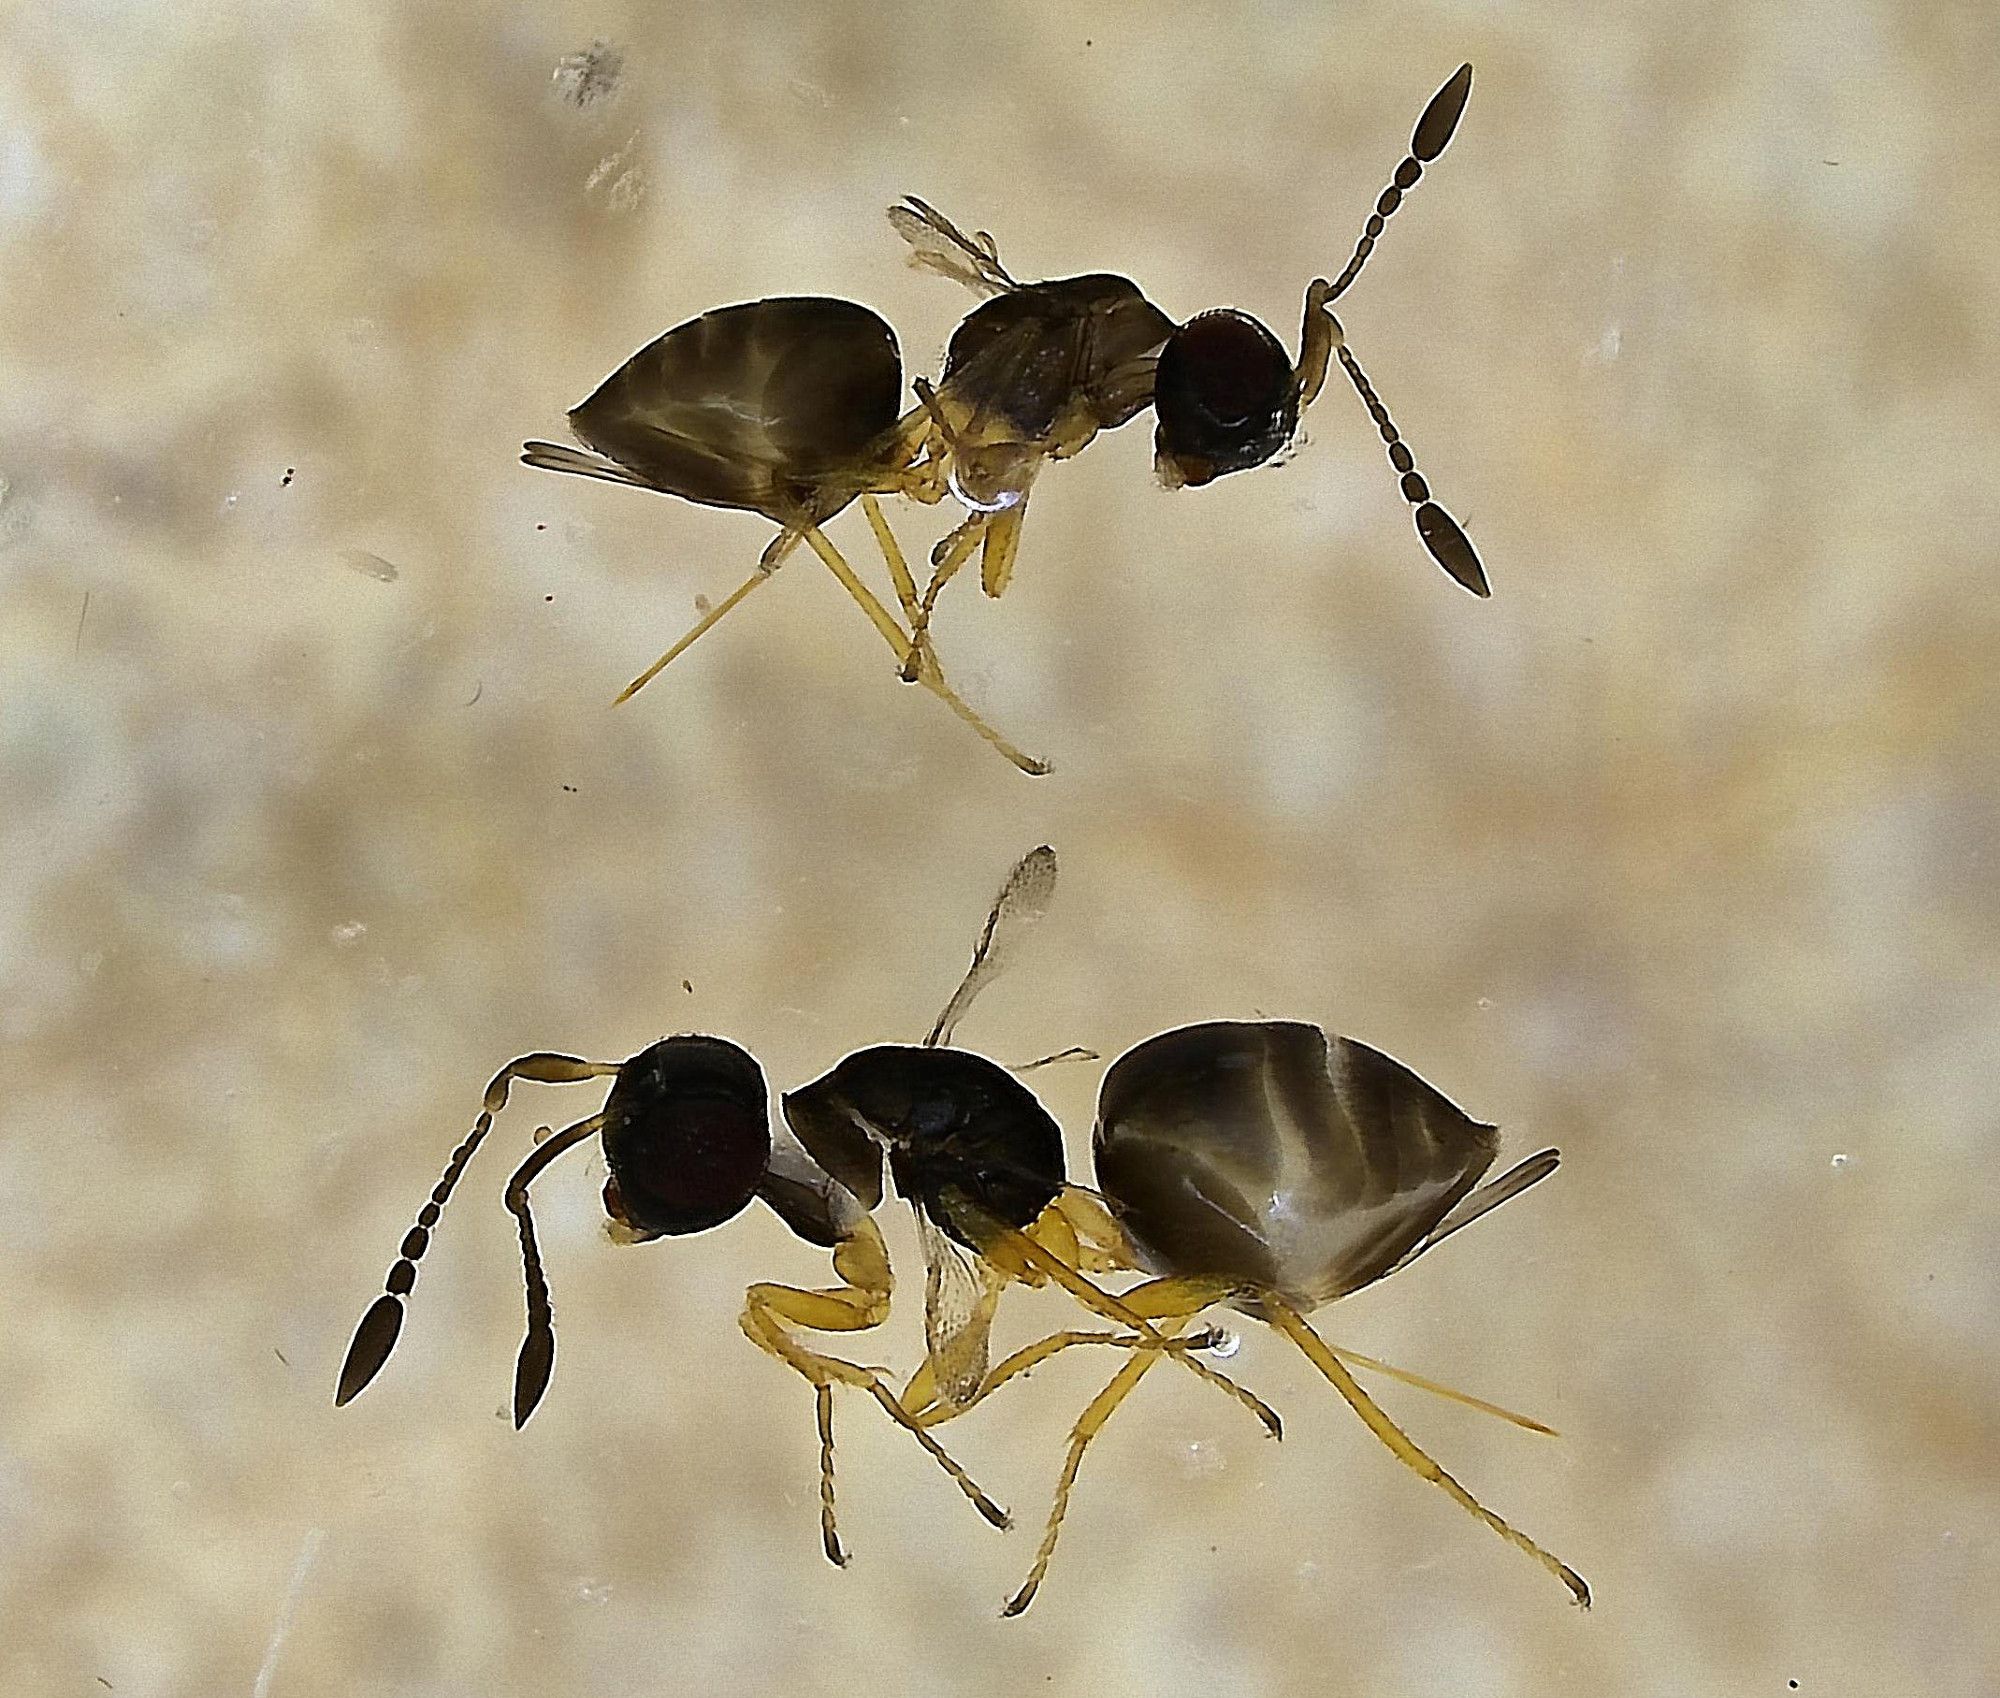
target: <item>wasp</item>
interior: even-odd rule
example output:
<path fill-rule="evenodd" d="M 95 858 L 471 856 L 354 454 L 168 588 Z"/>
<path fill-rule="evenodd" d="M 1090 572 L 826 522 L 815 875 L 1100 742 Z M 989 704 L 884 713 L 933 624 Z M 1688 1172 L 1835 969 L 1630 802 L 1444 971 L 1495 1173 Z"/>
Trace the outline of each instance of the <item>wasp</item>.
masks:
<path fill-rule="evenodd" d="M 990 1525 L 1006 1527 L 1008 1518 L 874 1369 L 810 1347 L 800 1333 L 855 1334 L 887 1320 L 895 1286 L 887 1245 L 872 1216 L 883 1198 L 883 1163 L 916 1212 L 925 1261 L 926 1365 L 915 1381 L 915 1399 L 953 1409 L 976 1399 L 987 1377 L 987 1335 L 1004 1285 L 1054 1280 L 1129 1331 L 1131 1345 L 1173 1351 L 1175 1344 L 1075 1270 L 1075 1236 L 1061 1201 L 1068 1185 L 1060 1130 L 1029 1088 L 996 1061 L 949 1045 L 955 1023 L 1002 960 L 1009 939 L 1040 914 L 1054 885 L 1056 858 L 1044 847 L 1018 863 L 991 910 L 971 967 L 922 1046 L 879 1046 L 852 1054 L 820 1080 L 781 1097 L 787 1136 L 774 1139 L 766 1076 L 752 1055 L 730 1040 L 696 1033 L 664 1038 L 621 1063 L 539 1051 L 511 1061 L 491 1080 L 472 1128 L 454 1149 L 354 1335 L 339 1374 L 334 1402 L 345 1406 L 376 1377 L 397 1343 L 420 1266 L 445 1207 L 518 1082 L 558 1085 L 612 1081 L 600 1110 L 541 1138 L 507 1181 L 502 1200 L 518 1226 L 527 1321 L 516 1363 L 512 1410 L 517 1429 L 531 1417 L 550 1385 L 556 1354 L 554 1311 L 532 1215 L 531 1186 L 562 1155 L 597 1139 L 609 1170 L 602 1194 L 610 1235 L 621 1244 L 691 1236 L 721 1226 L 761 1199 L 804 1241 L 831 1250 L 836 1286 L 819 1290 L 762 1282 L 749 1287 L 739 1324 L 749 1339 L 812 1385 L 819 1439 L 821 1544 L 832 1563 L 847 1563 L 835 1516 L 833 1387 L 863 1390 L 946 1473 Z M 1277 1417 L 1254 1397 L 1183 1349 L 1173 1353 L 1277 1429 Z"/>
<path fill-rule="evenodd" d="M 933 505 L 946 493 L 946 470 L 926 453 L 931 427 L 922 407 L 905 413 L 901 355 L 893 330 L 877 313 L 857 303 L 828 297 L 778 297 L 717 308 L 672 328 L 636 352 L 567 416 L 585 450 L 539 440 L 523 444 L 524 464 L 664 493 L 702 505 L 754 511 L 780 526 L 748 577 L 618 695 L 627 700 L 749 596 L 803 542 L 821 559 L 893 651 L 908 680 L 921 683 L 1005 757 L 1031 775 L 1050 770 L 1002 736 L 952 690 L 927 641 L 920 649 L 825 534 L 824 524 L 859 498 L 889 568 L 905 616 L 914 622 L 920 609 L 912 573 L 879 505 L 881 495 L 906 495 Z"/>
<path fill-rule="evenodd" d="M 1350 348 L 1331 306 L 1357 279 L 1390 218 L 1454 134 L 1470 95 L 1473 68 L 1467 63 L 1431 97 L 1344 270 L 1308 285 L 1298 359 L 1256 318 L 1230 307 L 1208 311 L 1177 325 L 1126 278 L 1099 274 L 1022 285 L 1007 272 L 990 233 L 968 234 L 914 195 L 889 211 L 889 219 L 911 248 L 911 261 L 993 297 L 967 317 L 951 340 L 939 383 L 915 385 L 933 423 L 929 455 L 945 465 L 947 484 L 969 511 L 966 521 L 933 551 L 933 574 L 912 624 L 915 642 L 904 676 L 915 679 L 937 593 L 980 546 L 983 588 L 997 597 L 1010 580 L 1030 481 L 1043 462 L 1075 455 L 1098 434 L 1154 408 L 1156 474 L 1166 487 L 1198 486 L 1264 464 L 1289 446 L 1336 358 L 1378 428 L 1424 547 L 1455 581 L 1482 598 L 1491 591 L 1470 538 L 1432 494 L 1411 453 Z"/>
<path fill-rule="evenodd" d="M 1326 1342 L 1307 1320 L 1311 1312 L 1393 1273 L 1556 1171 L 1560 1153 L 1543 1149 L 1482 1185 L 1500 1147 L 1497 1128 L 1474 1120 L 1411 1070 L 1366 1045 L 1293 1020 L 1199 1023 L 1153 1036 L 1116 1059 L 1102 1081 L 1092 1142 L 1097 1215 L 1071 1210 L 1096 1249 L 1098 1267 L 1125 1266 L 1153 1277 L 1119 1295 L 1120 1304 L 1169 1339 L 1212 1306 L 1225 1305 L 1267 1323 L 1292 1341 L 1395 1457 L 1554 1574 L 1586 1608 L 1590 1590 L 1578 1573 L 1490 1510 L 1424 1452 L 1363 1388 L 1349 1365 L 1391 1377 L 1545 1434 L 1554 1431 L 1540 1422 Z M 1137 1340 L 1135 1351 L 1081 1414 L 1072 1431 L 1042 1541 L 1027 1579 L 1005 1608 L 1010 1616 L 1025 1611 L 1045 1577 L 1086 1449 L 1161 1354 L 1150 1340 Z M 1056 1334 L 1004 1360 L 983 1381 L 982 1396 L 1082 1338 Z M 911 1404 L 919 1417 L 945 1418 Z"/>

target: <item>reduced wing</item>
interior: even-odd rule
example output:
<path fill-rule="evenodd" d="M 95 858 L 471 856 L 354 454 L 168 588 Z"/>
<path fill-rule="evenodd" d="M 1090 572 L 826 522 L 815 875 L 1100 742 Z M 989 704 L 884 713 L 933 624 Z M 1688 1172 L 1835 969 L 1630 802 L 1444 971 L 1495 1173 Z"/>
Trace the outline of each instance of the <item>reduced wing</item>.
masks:
<path fill-rule="evenodd" d="M 1001 294 L 1018 286 L 998 260 L 997 247 L 989 233 L 979 232 L 970 238 L 933 206 L 913 195 L 888 210 L 888 220 L 911 248 L 910 264 L 952 278 L 983 296 Z"/>
<path fill-rule="evenodd" d="M 924 1047 L 950 1044 L 956 1025 L 984 984 L 1004 965 L 1015 937 L 1045 914 L 1055 890 L 1059 866 L 1054 850 L 1046 844 L 1028 852 L 1011 870 L 990 911 L 966 975 L 935 1022 Z"/>
<path fill-rule="evenodd" d="M 987 1374 L 989 1332 L 1005 1278 L 983 1261 L 975 1258 L 937 1225 L 920 1203 L 915 1209 L 925 1266 L 925 1331 L 929 1365 L 941 1401 L 954 1409 L 975 1398 Z"/>

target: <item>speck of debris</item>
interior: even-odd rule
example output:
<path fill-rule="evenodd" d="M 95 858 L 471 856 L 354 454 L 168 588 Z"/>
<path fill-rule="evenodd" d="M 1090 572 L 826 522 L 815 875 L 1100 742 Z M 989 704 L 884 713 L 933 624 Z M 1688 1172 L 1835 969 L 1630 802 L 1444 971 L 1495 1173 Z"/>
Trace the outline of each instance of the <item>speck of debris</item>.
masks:
<path fill-rule="evenodd" d="M 296 468 L 288 466 L 281 480 L 281 487 L 288 487 L 293 481 L 296 474 Z"/>
<path fill-rule="evenodd" d="M 384 583 L 395 582 L 400 573 L 395 564 L 376 554 L 362 549 L 349 549 L 342 553 L 343 563 L 354 570 Z"/>
<path fill-rule="evenodd" d="M 683 984 L 684 992 L 692 994 L 694 988 L 690 980 L 684 979 Z"/>
<path fill-rule="evenodd" d="M 560 787 L 564 792 L 572 794 L 578 793 L 576 786 L 565 784 Z"/>
<path fill-rule="evenodd" d="M 642 163 L 638 157 L 640 150 L 640 136 L 636 130 L 623 145 L 602 158 L 589 174 L 584 185 L 585 195 L 614 213 L 628 213 L 643 200 L 647 191 L 647 183 Z"/>
<path fill-rule="evenodd" d="M 475 690 L 472 696 L 464 705 L 468 707 L 474 705 L 480 700 L 483 693 L 483 678 L 476 680 Z"/>
<path fill-rule="evenodd" d="M 539 531 L 544 531 L 548 528 L 545 522 L 538 522 L 535 527 Z"/>
<path fill-rule="evenodd" d="M 623 71 L 623 53 L 616 45 L 599 37 L 585 49 L 565 55 L 557 62 L 552 79 L 562 97 L 578 109 L 585 109 L 616 94 Z"/>
<path fill-rule="evenodd" d="M 274 1346 L 273 1353 L 281 1363 L 289 1367 L 289 1362 L 281 1350 Z"/>
<path fill-rule="evenodd" d="M 546 594 L 544 598 L 545 603 L 552 603 L 555 598 L 552 594 Z"/>

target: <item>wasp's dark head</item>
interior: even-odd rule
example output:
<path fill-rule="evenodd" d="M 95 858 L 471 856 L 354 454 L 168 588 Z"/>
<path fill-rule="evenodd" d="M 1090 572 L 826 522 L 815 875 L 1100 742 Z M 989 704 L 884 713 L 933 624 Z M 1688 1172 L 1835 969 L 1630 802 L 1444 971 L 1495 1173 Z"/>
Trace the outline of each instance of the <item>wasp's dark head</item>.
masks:
<path fill-rule="evenodd" d="M 770 1164 L 771 1136 L 766 1082 L 757 1061 L 739 1046 L 717 1038 L 687 1035 L 663 1039 L 622 1064 L 605 1103 L 602 1142 L 610 1173 L 605 1189 L 606 1212 L 638 1238 L 690 1234 L 728 1221 L 748 1205 Z"/>
<path fill-rule="evenodd" d="M 1154 381 L 1156 471 L 1169 487 L 1204 484 L 1220 476 L 1261 465 L 1285 447 L 1297 429 L 1300 399 L 1292 362 L 1277 338 L 1255 318 L 1234 309 L 1220 309 L 1194 318 L 1174 331 L 1161 352 Z"/>

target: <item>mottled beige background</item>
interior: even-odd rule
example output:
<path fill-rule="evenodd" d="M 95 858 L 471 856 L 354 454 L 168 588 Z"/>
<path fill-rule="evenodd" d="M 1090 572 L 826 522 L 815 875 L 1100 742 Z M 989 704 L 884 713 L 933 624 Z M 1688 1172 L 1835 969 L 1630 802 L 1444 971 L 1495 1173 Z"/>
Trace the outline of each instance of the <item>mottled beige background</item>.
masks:
<path fill-rule="evenodd" d="M 2000 1692 L 1995 1072 L 2000 188 L 1995 15 L 1977 4 L 1402 6 L 178 5 L 44 0 L 0 24 L 0 1014 L 7 1127 L 0 1153 L 0 1689 L 9 1694 L 1223 1693 L 1747 1695 Z M 1182 1374 L 1155 1375 L 1094 1456 L 1049 1587 L 1025 1620 L 996 1619 L 1028 1559 L 1066 1424 L 1106 1365 L 1070 1359 L 953 1436 L 1028 1527 L 996 1535 L 872 1411 L 842 1405 L 847 1572 L 817 1554 L 809 1398 L 734 1330 L 743 1284 L 825 1271 L 762 1210 L 701 1239 L 619 1251 L 598 1233 L 594 1154 L 541 1188 L 563 1350 L 549 1399 L 524 1435 L 503 1418 L 522 1299 L 500 1184 L 535 1124 L 591 1105 L 535 1093 L 472 1174 L 428 1264 L 402 1349 L 367 1397 L 336 1414 L 329 1393 L 353 1323 L 497 1063 L 539 1045 L 617 1057 L 680 1028 L 731 1034 L 790 1085 L 863 1042 L 919 1035 L 950 987 L 1004 867 L 1045 838 L 1066 867 L 1056 911 L 962 1034 L 1004 1059 L 1252 1010 L 1314 1018 L 1396 1053 L 1527 1149 L 1563 1146 L 1560 1180 L 1325 1320 L 1335 1337 L 1548 1416 L 1554 1443 L 1390 1387 L 1384 1398 L 1465 1481 L 1590 1576 L 1594 1613 L 1394 1464 L 1297 1358 L 1259 1331 L 1232 1364 L 1291 1417 L 1282 1448 Z M 881 209 L 909 190 L 993 231 L 1022 275 L 1122 269 L 1175 315 L 1234 301 L 1293 334 L 1305 279 L 1340 262 L 1426 97 L 1463 57 L 1479 69 L 1465 124 L 1342 309 L 1353 341 L 1496 584 L 1477 604 L 1426 561 L 1361 408 L 1336 384 L 1288 465 L 1172 497 L 1151 484 L 1145 425 L 1107 439 L 1039 485 L 1016 587 L 997 605 L 955 585 L 938 631 L 965 691 L 1059 771 L 1021 778 L 913 689 L 818 566 L 804 559 L 628 707 L 610 695 L 755 557 L 762 522 L 520 468 L 515 455 L 639 343 L 718 302 L 805 290 L 870 301 L 929 370 L 969 296 L 907 268 Z M 598 37 L 623 53 L 612 91 L 578 106 L 555 72 Z M 1097 1067 L 1040 1076 L 1082 1162 Z M 920 1346 L 908 1312 L 873 1353 L 907 1366 Z M 1068 1311 L 1026 1298 L 1007 1338 Z"/>

